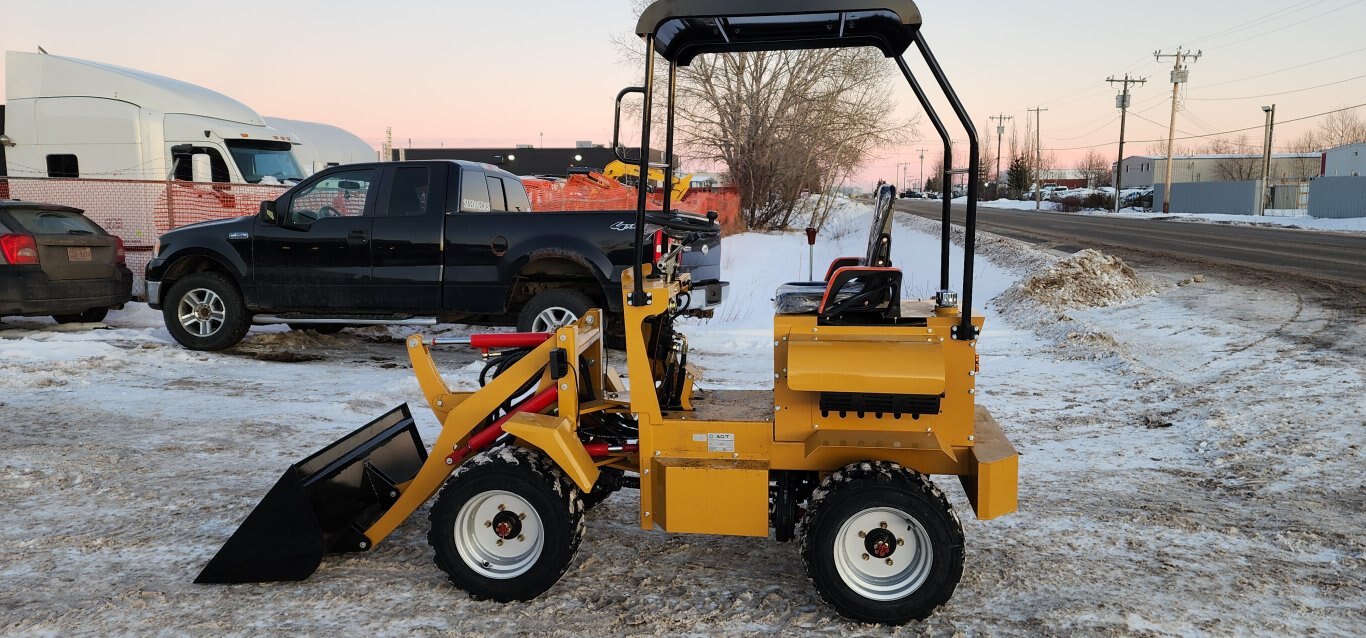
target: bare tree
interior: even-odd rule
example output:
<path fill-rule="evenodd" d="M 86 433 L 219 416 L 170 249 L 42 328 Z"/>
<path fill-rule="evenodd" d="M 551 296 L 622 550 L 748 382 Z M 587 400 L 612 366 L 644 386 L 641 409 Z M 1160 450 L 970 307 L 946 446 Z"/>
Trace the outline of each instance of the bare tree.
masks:
<path fill-rule="evenodd" d="M 1329 149 L 1351 144 L 1366 142 L 1366 121 L 1362 120 L 1355 110 L 1342 110 L 1326 116 L 1319 126 L 1317 132 L 1317 139 L 1322 149 Z"/>
<path fill-rule="evenodd" d="M 1081 176 L 1087 180 L 1088 185 L 1092 188 L 1111 185 L 1112 181 L 1110 160 L 1092 148 L 1078 163 L 1075 168 Z"/>
<path fill-rule="evenodd" d="M 1316 131 L 1306 131 L 1289 144 L 1287 148 L 1290 153 L 1316 153 L 1325 150 L 1323 146 L 1319 141 L 1319 137 Z"/>
<path fill-rule="evenodd" d="M 1228 181 L 1248 181 L 1260 179 L 1263 165 L 1262 152 L 1251 153 L 1253 146 L 1248 140 L 1246 135 L 1241 135 L 1237 138 L 1230 139 L 1217 137 L 1210 140 L 1202 150 L 1203 153 L 1224 156 L 1215 161 L 1215 172 L 1220 179 Z"/>

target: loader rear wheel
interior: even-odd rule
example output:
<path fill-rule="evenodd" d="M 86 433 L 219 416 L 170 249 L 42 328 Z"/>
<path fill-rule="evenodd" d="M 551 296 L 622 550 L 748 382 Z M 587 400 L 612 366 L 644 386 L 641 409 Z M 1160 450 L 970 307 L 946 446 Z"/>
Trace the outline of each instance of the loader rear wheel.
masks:
<path fill-rule="evenodd" d="M 467 591 L 472 598 L 503 602 L 532 600 L 553 586 L 566 571 L 582 540 L 584 509 L 580 492 L 560 469 L 539 452 L 505 445 L 482 453 L 466 461 L 446 483 L 431 510 L 428 541 L 435 551 L 435 561 L 456 586 Z"/>
<path fill-rule="evenodd" d="M 925 476 L 890 462 L 860 462 L 830 474 L 814 492 L 808 512 L 798 531 L 804 564 L 820 595 L 842 615 L 857 621 L 896 624 L 925 618 L 951 597 L 961 577 L 964 559 L 964 543 L 961 525 L 943 494 Z"/>

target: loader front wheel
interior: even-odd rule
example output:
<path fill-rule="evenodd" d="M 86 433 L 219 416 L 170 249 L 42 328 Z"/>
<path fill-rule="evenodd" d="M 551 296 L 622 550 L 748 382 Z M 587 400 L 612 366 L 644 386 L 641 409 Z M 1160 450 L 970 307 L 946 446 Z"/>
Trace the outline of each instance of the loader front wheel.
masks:
<path fill-rule="evenodd" d="M 799 529 L 803 562 L 820 595 L 841 614 L 857 621 L 896 624 L 925 618 L 951 597 L 961 577 L 964 559 L 964 543 L 961 525 L 942 492 L 922 475 L 893 463 L 872 461 L 853 464 L 829 475 L 814 492 L 810 508 Z"/>
<path fill-rule="evenodd" d="M 524 601 L 535 598 L 553 586 L 566 571 L 582 539 L 584 509 L 580 492 L 554 463 L 546 463 L 539 452 L 507 445 L 484 452 L 466 461 L 446 483 L 431 510 L 428 540 L 435 551 L 435 562 L 455 584 L 476 599 L 491 599 L 499 602 Z"/>

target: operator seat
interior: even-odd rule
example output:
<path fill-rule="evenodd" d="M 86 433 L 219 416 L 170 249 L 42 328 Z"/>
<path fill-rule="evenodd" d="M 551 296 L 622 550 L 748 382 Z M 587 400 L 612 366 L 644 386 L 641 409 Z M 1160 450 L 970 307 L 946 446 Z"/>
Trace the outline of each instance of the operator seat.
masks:
<path fill-rule="evenodd" d="M 895 188 L 889 184 L 880 188 L 875 215 L 869 236 L 867 254 L 863 257 L 843 257 L 835 259 L 830 265 L 823 281 L 805 282 L 791 282 L 779 286 L 775 293 L 775 313 L 780 314 L 811 314 L 822 313 L 824 303 L 843 301 L 862 292 L 857 289 L 849 289 L 849 284 L 860 284 L 860 277 L 851 277 L 838 287 L 831 286 L 839 272 L 851 269 L 860 270 L 866 273 L 865 279 L 873 276 L 872 269 L 891 269 L 890 251 L 891 247 L 890 229 L 892 217 L 892 204 L 896 198 Z M 899 299 L 900 270 L 896 276 L 898 284 L 895 296 Z M 884 284 L 883 277 L 878 276 L 878 285 Z"/>

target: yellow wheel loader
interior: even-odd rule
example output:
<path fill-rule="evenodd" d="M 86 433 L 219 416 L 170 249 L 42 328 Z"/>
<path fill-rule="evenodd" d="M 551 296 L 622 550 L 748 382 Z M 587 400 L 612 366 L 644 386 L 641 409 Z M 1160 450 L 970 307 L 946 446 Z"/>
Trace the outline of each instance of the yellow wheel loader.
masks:
<path fill-rule="evenodd" d="M 990 519 L 1016 510 L 1017 454 L 997 424 L 974 400 L 982 319 L 971 307 L 977 180 L 970 180 L 961 295 L 949 289 L 949 202 L 944 207 L 940 290 L 932 300 L 902 300 L 902 274 L 891 262 L 893 187 L 880 189 L 866 254 L 835 261 L 822 281 L 791 283 L 775 291 L 772 386 L 746 391 L 703 391 L 677 322 L 693 283 L 676 272 L 681 247 L 650 264 L 645 258 L 646 194 L 640 191 L 635 232 L 636 266 L 622 273 L 626 346 L 623 378 L 602 343 L 602 312 L 594 310 L 550 333 L 477 335 L 460 339 L 408 337 L 406 347 L 418 382 L 442 429 L 427 451 L 404 405 L 291 467 L 200 574 L 197 582 L 226 583 L 305 579 L 328 553 L 369 551 L 432 497 L 429 538 L 437 565 L 472 596 L 500 601 L 530 600 L 552 587 L 567 569 L 581 541 L 586 508 L 622 486 L 639 488 L 638 522 L 643 530 L 798 540 L 805 570 L 822 597 L 849 619 L 894 624 L 925 617 L 950 598 L 963 572 L 965 539 L 958 518 L 931 476 L 957 477 L 978 518 Z M 674 84 L 677 70 L 701 54 L 821 47 L 874 47 L 895 60 L 945 144 L 945 179 L 952 175 L 950 136 L 902 55 L 915 46 L 965 129 L 970 149 L 969 175 L 978 171 L 976 130 L 920 34 L 921 16 L 912 0 L 661 0 L 645 9 L 637 29 L 647 48 L 644 86 L 625 90 L 644 94 L 639 170 L 648 171 L 655 58 L 668 62 L 666 157 L 673 157 Z M 430 348 L 463 344 L 482 350 L 489 361 L 477 392 L 452 392 L 434 365 Z M 666 196 L 664 212 L 649 219 L 699 237 L 718 232 L 713 219 L 671 214 Z"/>

